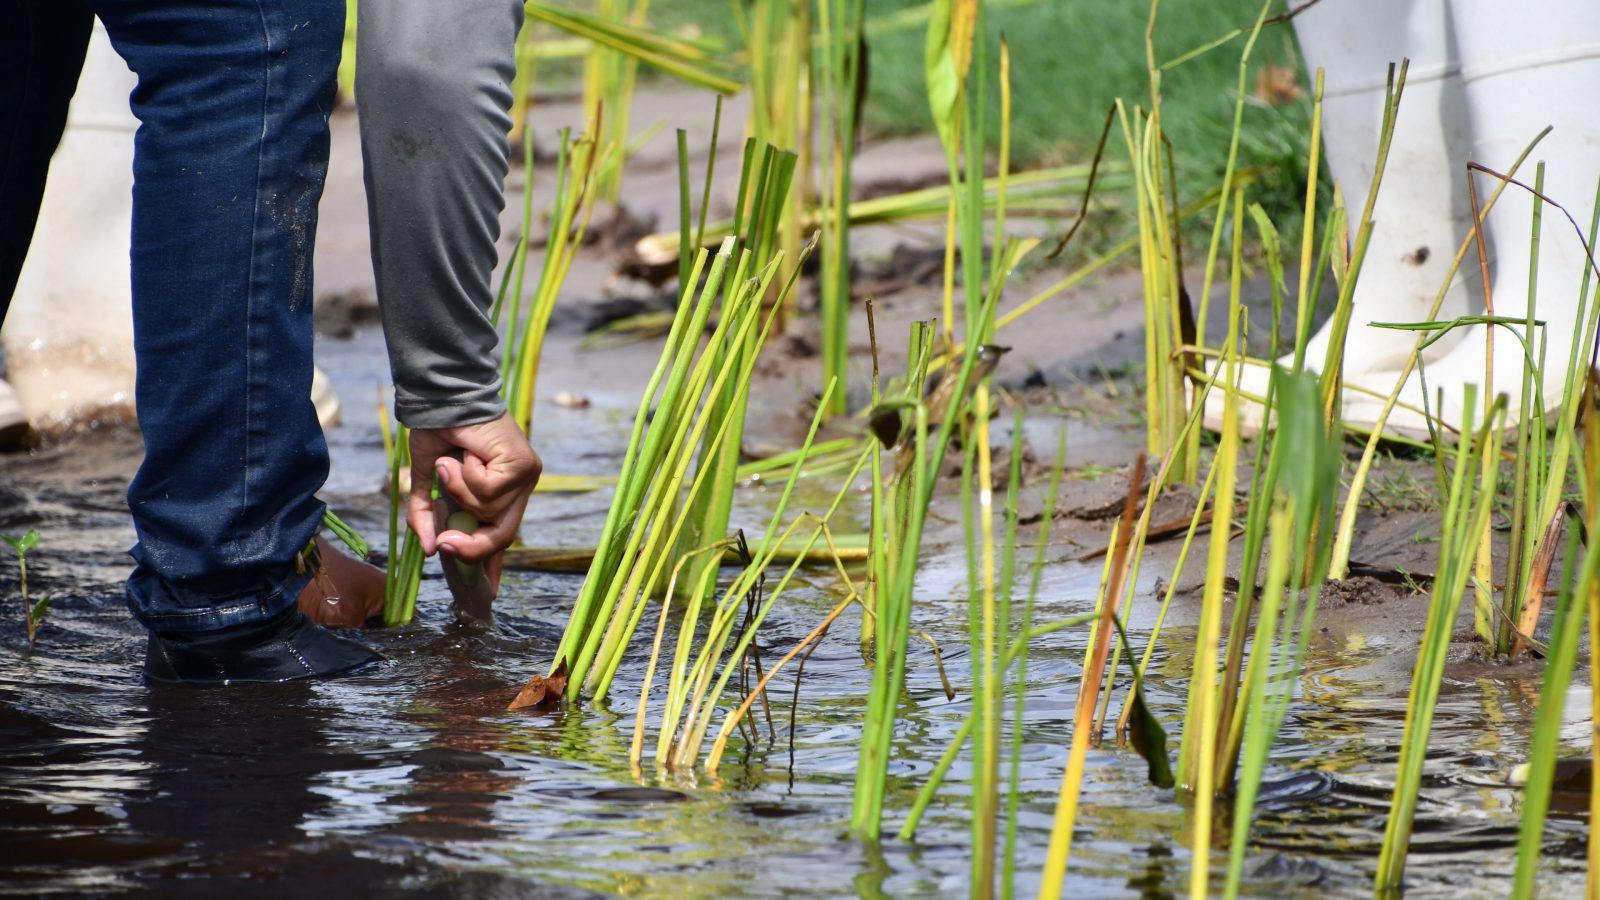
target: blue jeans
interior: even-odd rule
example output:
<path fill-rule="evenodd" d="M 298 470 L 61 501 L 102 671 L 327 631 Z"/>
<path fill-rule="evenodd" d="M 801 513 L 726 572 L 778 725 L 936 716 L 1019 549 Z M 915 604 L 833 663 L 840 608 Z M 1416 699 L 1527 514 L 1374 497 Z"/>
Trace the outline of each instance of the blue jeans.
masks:
<path fill-rule="evenodd" d="M 46 0 L 50 3 L 81 3 L 101 18 L 114 46 L 139 79 L 130 104 L 140 123 L 135 146 L 131 264 L 137 378 L 136 399 L 146 456 L 127 494 L 139 542 L 131 552 L 137 567 L 127 583 L 127 602 L 139 621 L 159 633 L 193 633 L 260 621 L 292 609 L 309 576 L 298 557 L 318 530 L 324 507 L 314 496 L 327 475 L 327 449 L 312 403 L 312 251 L 329 147 L 327 119 L 333 107 L 345 16 L 344 0 Z M 10 52 L 23 34 L 0 38 L 0 57 Z M 0 122 L 0 129 L 28 128 L 29 122 Z"/>

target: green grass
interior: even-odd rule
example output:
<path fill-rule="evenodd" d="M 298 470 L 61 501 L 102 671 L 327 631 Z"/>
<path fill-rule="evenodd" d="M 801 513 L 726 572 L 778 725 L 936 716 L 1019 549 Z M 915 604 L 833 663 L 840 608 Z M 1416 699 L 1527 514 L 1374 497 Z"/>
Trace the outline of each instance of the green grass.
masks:
<path fill-rule="evenodd" d="M 1148 3 L 1083 0 L 1038 0 L 1019 6 L 996 5 L 984 13 L 991 38 L 1003 34 L 1009 43 L 1014 66 L 1012 154 L 1018 168 L 1086 161 L 1092 154 L 1108 109 L 1117 96 L 1139 103 L 1149 96 L 1143 43 L 1149 10 Z M 1169 72 L 1164 78 L 1164 127 L 1180 159 L 1212 159 L 1194 177 L 1219 174 L 1229 135 L 1240 38 Z M 933 128 L 923 74 L 926 27 L 921 22 L 896 28 L 875 28 L 870 36 L 870 87 L 864 117 L 868 137 L 930 133 Z M 1246 111 L 1242 155 L 1245 166 L 1266 165 L 1284 178 L 1269 189 L 1288 191 L 1288 204 L 1298 210 L 1301 200 L 1290 163 L 1305 156 L 1310 117 L 1309 97 L 1277 107 L 1252 101 Z M 1161 6 L 1155 44 L 1157 60 L 1168 61 L 1252 21 L 1260 5 L 1254 0 L 1168 0 Z M 707 15 L 707 7 L 721 7 L 726 0 L 655 0 L 649 9 L 651 26 L 678 36 L 690 33 L 725 48 L 738 48 L 741 42 L 733 15 Z M 1271 65 L 1293 68 L 1310 94 L 1290 25 L 1272 25 L 1264 32 L 1252 61 L 1251 86 L 1260 67 Z M 872 0 L 867 10 L 869 25 L 925 4 L 926 0 Z M 999 122 L 991 118 L 988 139 L 997 145 Z M 1274 205 L 1258 194 L 1254 198 L 1272 212 Z M 998 108 L 998 88 L 994 88 L 991 108 Z"/>
<path fill-rule="evenodd" d="M 1149 96 L 1143 41 L 1149 10 L 1147 3 L 1080 0 L 1041 0 L 1028 6 L 992 9 L 985 13 L 990 35 L 1004 34 L 1010 45 L 1014 65 L 1012 152 L 1018 166 L 1082 161 L 1091 156 L 1108 108 L 1118 96 L 1139 103 Z M 1219 167 L 1228 140 L 1240 39 L 1168 73 L 1164 81 L 1165 128 L 1179 158 L 1215 158 Z M 928 131 L 930 120 L 922 73 L 923 29 L 911 28 L 878 34 L 871 43 L 871 86 L 866 117 L 870 134 L 908 134 Z M 1155 42 L 1157 60 L 1165 62 L 1254 19 L 1260 3 L 1249 0 L 1170 0 L 1161 7 Z M 1274 161 L 1299 155 L 1309 131 L 1309 99 L 1279 107 L 1251 104 L 1243 131 L 1250 136 L 1249 162 Z M 1302 66 L 1289 26 L 1272 26 L 1263 34 L 1253 65 Z M 919 0 L 874 0 L 869 17 L 921 4 Z"/>

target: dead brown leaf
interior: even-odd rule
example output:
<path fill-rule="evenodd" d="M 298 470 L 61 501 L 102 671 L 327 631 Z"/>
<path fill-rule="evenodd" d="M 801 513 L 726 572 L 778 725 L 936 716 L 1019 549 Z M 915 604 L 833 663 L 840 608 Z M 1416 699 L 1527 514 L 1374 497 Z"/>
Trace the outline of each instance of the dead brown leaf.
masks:
<path fill-rule="evenodd" d="M 1256 84 L 1256 93 L 1259 99 L 1271 106 L 1279 106 L 1298 101 L 1304 97 L 1304 90 L 1299 81 L 1299 67 L 1268 65 L 1261 68 L 1258 72 Z"/>
<path fill-rule="evenodd" d="M 562 659 L 549 676 L 533 675 L 506 709 L 513 711 L 528 709 L 543 710 L 554 706 L 562 697 L 567 681 L 567 667 L 566 660 Z"/>

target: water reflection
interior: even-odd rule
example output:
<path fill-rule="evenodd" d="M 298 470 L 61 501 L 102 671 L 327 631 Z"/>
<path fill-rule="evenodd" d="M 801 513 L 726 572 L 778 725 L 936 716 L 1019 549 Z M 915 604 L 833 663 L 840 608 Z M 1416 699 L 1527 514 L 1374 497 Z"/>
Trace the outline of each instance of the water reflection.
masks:
<path fill-rule="evenodd" d="M 148 690 L 135 675 L 142 639 L 120 604 L 127 520 L 114 508 L 126 452 L 112 460 L 47 454 L 7 470 L 0 530 L 37 526 L 47 532 L 33 583 L 54 605 L 39 648 L 30 654 L 4 602 L 15 588 L 0 566 L 0 858 L 0 886 L 20 893 L 371 894 L 394 890 L 448 897 L 583 891 L 679 899 L 733 895 L 948 896 L 968 889 L 970 756 L 958 760 L 915 841 L 864 845 L 846 837 L 867 675 L 856 646 L 860 614 L 848 612 L 808 662 L 790 757 L 788 672 L 774 682 L 775 742 L 732 742 L 719 780 L 629 770 L 628 749 L 643 671 L 643 647 L 623 667 L 609 704 L 537 714 L 507 714 L 503 706 L 526 675 L 547 665 L 578 579 L 513 572 L 505 586 L 500 629 L 472 631 L 451 625 L 440 583 L 427 581 L 414 627 L 372 636 L 392 659 L 374 674 L 330 683 L 218 691 Z M 1247 892 L 1274 897 L 1368 896 L 1405 719 L 1411 652 L 1386 635 L 1354 627 L 1317 636 L 1270 766 L 1253 829 Z M 1504 894 L 1522 800 L 1504 777 L 1526 752 L 1539 683 L 1536 668 L 1453 664 L 1437 716 L 1407 880 L 1416 895 Z M 1141 760 L 1108 744 L 1091 754 L 1068 888 L 1075 895 L 1157 898 L 1187 894 L 1189 812 L 1171 794 L 1148 787 Z M 1036 891 L 1067 743 L 1085 632 L 1067 629 L 1037 641 L 1030 658 L 1018 829 L 1017 893 Z M 888 805 L 891 831 L 971 706 L 966 694 L 946 701 L 927 645 L 913 644 Z M 965 684 L 966 567 L 959 552 L 935 556 L 919 579 L 917 623 L 941 642 L 952 681 Z M 1588 770 L 1567 766 L 1549 824 L 1543 890 L 1552 896 L 1580 887 Z M 773 660 L 808 633 L 837 600 L 833 574 L 820 573 L 792 588 L 760 634 Z M 1190 671 L 1180 648 L 1193 636 L 1178 622 L 1153 654 L 1148 702 L 1176 733 Z M 1045 573 L 1039 620 L 1070 616 L 1091 605 L 1099 569 L 1063 561 Z M 380 451 L 346 433 L 336 445 L 344 503 L 372 535 L 382 507 L 359 474 Z M 1577 754 L 1589 744 L 1588 685 L 1570 696 L 1567 733 Z M 603 496 L 535 499 L 549 517 L 604 507 Z M 1142 652 L 1154 603 L 1142 587 L 1130 635 Z M 557 522 L 556 544 L 598 524 L 591 516 Z M 613 463 L 562 450 L 602 472 Z M 741 494 L 758 514 L 769 494 Z"/>

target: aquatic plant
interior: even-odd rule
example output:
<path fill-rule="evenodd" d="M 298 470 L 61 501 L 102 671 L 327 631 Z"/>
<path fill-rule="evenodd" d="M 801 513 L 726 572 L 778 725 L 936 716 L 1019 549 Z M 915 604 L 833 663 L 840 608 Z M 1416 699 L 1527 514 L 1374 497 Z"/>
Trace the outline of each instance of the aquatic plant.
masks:
<path fill-rule="evenodd" d="M 956 407 L 939 428 L 939 438 L 929 447 L 929 416 L 920 394 L 932 348 L 932 329 L 926 322 L 912 324 L 907 373 L 900 390 L 890 397 L 879 397 L 879 385 L 874 384 L 875 403 L 868 419 L 894 424 L 881 430 L 879 438 L 898 450 L 894 467 L 886 472 L 882 453 L 871 453 L 871 555 L 865 605 L 871 620 L 869 651 L 874 660 L 855 785 L 851 831 L 862 838 L 876 840 L 881 830 L 887 771 L 900 692 L 904 680 L 914 577 L 926 513 L 932 492 L 929 458 L 942 460 L 949 443 L 952 421 L 960 416 L 970 364 L 959 376 Z"/>
<path fill-rule="evenodd" d="M 1515 871 L 1510 895 L 1518 900 L 1531 900 L 1536 894 L 1537 871 L 1554 780 L 1555 765 L 1562 753 L 1561 726 L 1587 618 L 1592 640 L 1600 607 L 1600 547 L 1582 547 L 1575 534 L 1566 541 L 1566 567 L 1560 579 L 1557 609 L 1534 721 L 1532 746 L 1529 753 Z M 1590 833 L 1589 891 L 1593 894 L 1600 871 L 1593 865 L 1597 839 Z M 1600 795 L 1591 788 L 1591 807 Z M 1596 517 L 1591 513 L 1587 525 L 1596 525 Z"/>
<path fill-rule="evenodd" d="M 778 245 L 778 231 L 794 174 L 797 156 L 751 140 L 745 144 L 736 208 L 735 233 L 739 239 L 736 246 L 746 248 L 752 259 L 771 259 L 777 263 L 764 294 L 756 299 L 772 307 L 775 316 L 770 330 L 775 332 L 783 315 L 784 301 L 792 293 L 799 267 L 791 269 L 786 280 L 778 282 L 785 257 Z M 727 419 L 734 437 L 715 446 L 703 446 L 697 467 L 711 471 L 708 489 L 692 501 L 688 519 L 677 546 L 679 556 L 726 536 L 739 463 L 748 395 L 747 383 L 742 390 L 719 398 L 713 410 L 714 426 Z M 764 340 L 752 332 L 739 343 L 715 347 L 717 369 L 733 366 L 743 373 L 741 381 L 747 382 Z M 717 568 L 714 554 L 695 559 L 688 573 L 688 584 L 698 584 L 709 570 Z M 681 207 L 681 231 L 688 233 L 687 179 L 680 174 Z M 701 219 L 703 223 L 712 167 L 708 163 L 707 194 L 702 197 Z M 809 256 L 810 246 L 801 248 L 801 263 Z M 685 154 L 680 153 L 681 172 L 687 172 Z M 680 275 L 686 292 L 692 279 Z M 782 284 L 775 296 L 772 284 Z"/>
<path fill-rule="evenodd" d="M 1469 384 L 1464 388 L 1463 423 L 1441 527 L 1438 562 L 1429 608 L 1425 632 L 1409 696 L 1398 770 L 1375 881 L 1375 890 L 1382 892 L 1399 890 L 1412 827 L 1430 730 L 1438 699 L 1445 661 L 1461 600 L 1469 584 L 1482 530 L 1490 517 L 1498 484 L 1498 466 L 1484 466 L 1484 459 L 1499 459 L 1505 428 L 1505 399 L 1495 401 L 1489 418 L 1480 427 L 1475 425 L 1477 389 Z"/>
<path fill-rule="evenodd" d="M 640 61 L 683 81 L 727 96 L 740 92 L 742 85 L 728 76 L 716 53 L 691 41 L 668 36 L 648 26 L 649 0 L 598 0 L 592 14 L 548 3 L 530 2 L 524 7 L 530 20 L 544 23 L 593 42 L 585 64 L 584 91 L 585 119 L 598 125 L 593 137 L 599 146 L 616 147 L 617 151 L 596 161 L 595 190 L 600 198 L 614 204 L 620 197 L 623 164 L 631 152 L 630 134 L 632 101 Z"/>
<path fill-rule="evenodd" d="M 602 699 L 651 595 L 658 592 L 674 562 L 702 547 L 683 548 L 682 541 L 692 517 L 703 541 L 712 545 L 724 541 L 735 456 L 743 431 L 743 411 L 757 354 L 771 328 L 773 315 L 762 311 L 776 272 L 776 257 L 760 257 L 728 237 L 706 271 L 707 253 L 698 254 L 665 347 L 638 409 L 614 500 L 594 558 L 555 659 L 588 696 Z M 711 590 L 716 567 L 708 564 L 682 590 L 691 609 Z M 750 188 L 758 202 L 769 185 L 781 204 L 774 155 L 767 152 L 763 169 Z M 702 333 L 718 298 L 721 302 L 715 328 L 702 346 Z M 685 493 L 682 487 L 697 450 L 700 461 Z M 794 287 L 792 279 L 777 290 L 779 299 Z M 747 150 L 746 181 L 754 149 Z"/>
<path fill-rule="evenodd" d="M 382 618 L 386 628 L 409 624 L 414 618 L 423 565 L 425 558 L 419 538 L 406 522 L 404 509 L 409 491 L 408 485 L 411 469 L 409 430 L 403 423 L 395 422 L 392 430 L 386 407 L 380 402 L 378 409 L 379 424 L 389 471 L 387 485 L 389 493 L 387 558 L 385 572 L 385 596 Z"/>
<path fill-rule="evenodd" d="M 23 608 L 29 646 L 34 645 L 38 626 L 48 612 L 48 603 L 44 597 L 30 604 L 27 583 L 27 553 L 39 543 L 40 536 L 37 530 L 31 529 L 19 538 L 1 536 L 12 549 L 17 557 L 19 570 L 21 604 Z"/>
<path fill-rule="evenodd" d="M 824 38 L 816 75 L 821 114 L 820 140 L 823 152 L 821 277 L 819 281 L 823 380 L 847 381 L 848 327 L 850 315 L 850 218 L 848 212 L 852 199 L 852 175 L 865 92 L 867 48 L 864 32 L 865 0 L 817 0 L 817 21 Z M 828 413 L 841 414 L 847 410 L 847 396 L 842 390 L 833 397 Z"/>
<path fill-rule="evenodd" d="M 767 684 L 799 651 L 821 639 L 834 617 L 860 596 L 838 556 L 829 524 L 868 458 L 862 453 L 824 513 L 802 513 L 781 529 L 788 506 L 827 406 L 819 404 L 758 548 L 749 553 L 742 534 L 681 555 L 663 599 L 646 679 L 641 691 L 631 755 L 634 766 L 640 765 L 650 695 L 674 592 L 672 587 L 687 564 L 693 564 L 697 554 L 714 553 L 729 545 L 739 546 L 744 566 L 713 607 L 704 634 L 695 627 L 702 619 L 702 591 L 689 590 L 666 685 L 655 756 L 659 768 L 681 770 L 696 764 L 726 687 L 737 672 L 743 681 L 747 668 L 753 668 L 758 682 L 737 709 L 727 713 L 705 761 L 707 770 L 715 774 L 730 738 L 758 698 L 765 701 Z M 849 589 L 847 597 L 821 627 L 765 673 L 753 646 L 760 628 L 819 539 L 824 540 L 835 567 Z M 804 546 L 769 593 L 766 589 L 766 571 L 774 562 L 778 548 L 809 524 Z M 822 399 L 838 387 L 830 382 Z"/>
<path fill-rule="evenodd" d="M 738 23 L 748 67 L 750 106 L 750 134 L 757 142 L 796 153 L 796 175 L 778 220 L 778 246 L 785 252 L 778 280 L 785 281 L 791 276 L 807 236 L 822 226 L 819 218 L 805 215 L 815 207 L 814 166 L 818 112 L 816 74 L 817 42 L 829 43 L 829 33 L 814 34 L 813 0 L 756 0 L 730 5 Z M 777 324 L 782 329 L 795 311 L 787 309 Z M 819 106 L 823 117 L 831 115 L 827 97 Z M 841 385 L 845 384 L 843 372 L 837 372 Z M 693 246 L 703 246 L 703 236 Z M 702 205 L 702 233 L 705 209 Z"/>
<path fill-rule="evenodd" d="M 1146 54 L 1150 88 L 1150 109 L 1130 119 L 1119 100 L 1117 110 L 1133 169 L 1147 328 L 1145 333 L 1147 451 L 1159 456 L 1174 447 L 1179 431 L 1187 433 L 1187 442 L 1174 462 L 1178 482 L 1191 483 L 1198 478 L 1199 431 L 1183 427 L 1194 393 L 1189 370 L 1195 363 L 1186 347 L 1205 346 L 1207 311 L 1229 203 L 1238 175 L 1238 153 L 1247 89 L 1248 64 L 1273 0 L 1264 0 L 1240 56 L 1238 82 L 1230 140 L 1196 310 L 1185 285 L 1178 223 L 1177 176 L 1170 147 L 1162 133 L 1162 79 L 1165 72 L 1195 57 L 1189 53 L 1164 65 L 1157 65 L 1153 40 L 1160 0 L 1152 0 L 1146 34 Z"/>
<path fill-rule="evenodd" d="M 1445 273 L 1426 321 L 1419 323 L 1374 323 L 1389 327 L 1415 330 L 1421 332 L 1376 418 L 1360 459 L 1351 475 L 1351 483 L 1339 521 L 1334 554 L 1330 564 L 1329 578 L 1337 580 L 1347 576 L 1361 498 L 1375 460 L 1379 443 L 1385 438 L 1384 429 L 1407 381 L 1420 364 L 1421 354 L 1432 337 L 1444 329 L 1455 326 L 1457 322 L 1440 323 L 1433 321 L 1441 308 L 1451 282 L 1470 249 L 1474 246 L 1479 229 L 1509 185 L 1509 181 L 1500 181 L 1475 214 L 1475 228 L 1462 238 L 1451 265 Z M 1547 132 L 1541 132 L 1521 153 L 1508 171 L 1507 178 L 1513 176 Z M 1570 385 L 1567 390 L 1568 400 L 1575 388 Z M 1392 116 L 1386 113 L 1386 121 L 1392 126 Z M 1575 412 L 1576 406 L 1567 406 L 1568 411 Z M 1397 102 L 1391 92 L 1391 104 Z M 1400 80 L 1403 85 L 1403 66 Z"/>
<path fill-rule="evenodd" d="M 570 129 L 563 129 L 559 144 L 556 174 L 556 193 L 549 216 L 550 230 L 539 275 L 525 317 L 522 312 L 524 276 L 530 244 L 532 177 L 531 142 L 525 145 L 526 186 L 524 196 L 522 230 L 512 264 L 507 267 L 490 319 L 499 328 L 507 281 L 511 284 L 511 301 L 502 342 L 502 393 L 513 418 L 525 434 L 530 432 L 539 363 L 545 335 L 554 304 L 585 235 L 594 207 L 597 173 L 618 153 L 616 144 L 600 144 L 594 136 L 571 137 Z M 601 120 L 593 119 L 590 125 L 590 135 L 600 131 Z"/>
<path fill-rule="evenodd" d="M 360 560 L 368 559 L 370 551 L 368 544 L 354 528 L 332 511 L 331 507 L 324 510 L 323 525 L 349 549 Z"/>

